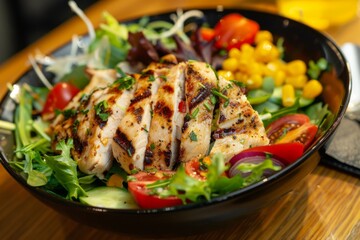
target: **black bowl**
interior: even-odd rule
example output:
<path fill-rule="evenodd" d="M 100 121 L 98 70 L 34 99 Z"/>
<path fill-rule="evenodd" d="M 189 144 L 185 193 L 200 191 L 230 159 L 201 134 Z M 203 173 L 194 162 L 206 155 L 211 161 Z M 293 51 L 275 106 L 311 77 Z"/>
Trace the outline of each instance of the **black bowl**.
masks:
<path fill-rule="evenodd" d="M 316 167 L 320 159 L 320 151 L 329 140 L 343 117 L 350 98 L 351 83 L 349 69 L 344 57 L 339 49 L 333 41 L 321 33 L 301 23 L 273 14 L 250 10 L 230 9 L 221 11 L 206 9 L 204 12 L 209 23 L 214 24 L 224 15 L 233 12 L 238 12 L 249 18 L 257 21 L 263 29 L 271 31 L 275 37 L 281 37 L 285 38 L 286 60 L 301 59 L 306 61 L 323 57 L 332 65 L 332 71 L 323 75 L 321 80 L 325 87 L 321 98 L 328 104 L 335 117 L 335 121 L 327 131 L 321 132 L 320 136 L 307 152 L 296 162 L 267 179 L 245 188 L 206 202 L 181 206 L 150 210 L 121 210 L 100 208 L 87 206 L 72 202 L 50 194 L 41 189 L 29 186 L 23 178 L 9 166 L 8 161 L 13 156 L 14 144 L 14 138 L 11 132 L 0 132 L 5 138 L 2 143 L 1 162 L 5 168 L 14 179 L 38 199 L 55 210 L 75 220 L 95 227 L 137 235 L 178 235 L 190 234 L 200 231 L 206 231 L 233 222 L 237 218 L 245 217 L 270 204 L 289 191 Z M 2 119 L 12 121 L 15 106 L 8 94 L 1 102 L 1 112 Z M 41 84 L 32 69 L 19 79 L 19 83 L 27 82 L 37 85 Z M 153 19 L 169 19 L 169 12 L 151 17 Z M 69 44 L 56 51 L 54 55 L 60 55 L 69 50 Z"/>

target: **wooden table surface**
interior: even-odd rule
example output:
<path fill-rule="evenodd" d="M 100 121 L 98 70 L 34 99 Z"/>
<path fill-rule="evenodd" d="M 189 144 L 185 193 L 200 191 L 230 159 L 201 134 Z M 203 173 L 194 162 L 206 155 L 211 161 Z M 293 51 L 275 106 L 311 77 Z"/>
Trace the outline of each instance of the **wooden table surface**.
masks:
<path fill-rule="evenodd" d="M 295 190 L 283 197 L 277 202 L 255 215 L 240 221 L 234 225 L 226 228 L 198 235 L 186 237 L 186 239 L 343 239 L 360 239 L 360 179 L 347 175 L 335 170 L 319 165 L 313 172 L 297 185 Z M 49 208 L 34 198 L 12 179 L 1 165 L 0 170 L 0 239 L 133 239 L 132 237 L 103 231 L 80 224 L 69 219 Z M 226 7 L 250 7 L 272 12 L 276 12 L 276 7 L 271 0 L 254 1 L 236 0 L 209 1 L 191 0 L 178 0 L 166 1 L 158 0 L 146 1 L 125 0 L 121 1 L 100 1 L 85 11 L 96 26 L 101 20 L 101 11 L 106 10 L 121 20 L 127 19 L 174 9 L 181 7 L 187 8 L 212 7 L 221 4 Z M 14 82 L 29 66 L 27 57 L 37 49 L 47 54 L 71 39 L 72 35 L 84 33 L 86 29 L 82 22 L 77 18 L 73 18 L 45 36 L 35 43 L 12 57 L 0 67 L 0 97 L 4 95 L 7 82 Z M 326 32 L 341 45 L 346 42 L 354 42 L 360 45 L 360 19 L 356 19 L 340 28 L 333 28 Z"/>

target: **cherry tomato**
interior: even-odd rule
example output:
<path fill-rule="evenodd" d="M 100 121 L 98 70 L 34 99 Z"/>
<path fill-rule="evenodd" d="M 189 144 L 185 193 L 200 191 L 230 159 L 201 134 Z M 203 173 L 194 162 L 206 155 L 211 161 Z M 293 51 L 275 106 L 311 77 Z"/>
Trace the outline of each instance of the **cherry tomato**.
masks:
<path fill-rule="evenodd" d="M 186 174 L 190 176 L 199 180 L 205 181 L 206 180 L 206 176 L 207 170 L 205 161 L 208 164 L 210 164 L 210 159 L 209 157 L 205 157 L 202 162 L 200 160 L 196 159 L 191 160 L 185 163 L 184 162 L 185 170 Z"/>
<path fill-rule="evenodd" d="M 167 198 L 162 198 L 156 195 L 151 194 L 151 190 L 145 187 L 150 184 L 162 179 L 165 179 L 174 174 L 174 172 L 170 171 L 158 171 L 154 174 L 155 173 L 140 172 L 132 176 L 137 180 L 128 182 L 128 189 L 134 198 L 138 205 L 142 208 L 149 209 L 169 207 L 173 206 L 182 205 L 182 200 L 175 196 L 165 197 Z"/>
<path fill-rule="evenodd" d="M 225 16 L 215 25 L 214 29 L 215 39 L 216 39 L 215 46 L 218 48 L 226 48 L 228 51 L 232 48 L 240 48 L 242 44 L 247 43 L 252 44 L 254 41 L 256 33 L 258 32 L 260 27 L 258 23 L 252 20 L 248 19 L 241 15 L 237 13 L 233 13 Z"/>
<path fill-rule="evenodd" d="M 185 101 L 180 101 L 178 107 L 179 112 L 182 113 L 186 113 L 186 105 Z"/>
<path fill-rule="evenodd" d="M 56 84 L 55 85 L 48 95 L 42 112 L 43 114 L 47 114 L 52 113 L 57 109 L 61 110 L 65 108 L 66 106 L 71 100 L 80 90 L 76 87 L 68 83 L 64 82 L 60 82 Z"/>
<path fill-rule="evenodd" d="M 280 143 L 299 142 L 304 144 L 304 149 L 307 149 L 313 141 L 315 137 L 318 127 L 310 122 L 310 120 L 308 116 L 304 114 L 290 114 L 280 118 L 276 120 L 272 123 L 266 128 L 267 135 L 269 138 L 271 144 L 276 143 Z"/>
<path fill-rule="evenodd" d="M 260 146 L 247 149 L 241 152 L 262 152 L 269 153 L 282 160 L 284 164 L 288 165 L 294 162 L 303 155 L 304 149 L 304 145 L 301 143 L 297 142 L 294 142 L 290 143 L 282 143 L 270 145 Z"/>
<path fill-rule="evenodd" d="M 215 33 L 214 29 L 206 27 L 201 27 L 200 30 L 200 35 L 202 39 L 206 41 L 210 41 L 215 37 Z"/>

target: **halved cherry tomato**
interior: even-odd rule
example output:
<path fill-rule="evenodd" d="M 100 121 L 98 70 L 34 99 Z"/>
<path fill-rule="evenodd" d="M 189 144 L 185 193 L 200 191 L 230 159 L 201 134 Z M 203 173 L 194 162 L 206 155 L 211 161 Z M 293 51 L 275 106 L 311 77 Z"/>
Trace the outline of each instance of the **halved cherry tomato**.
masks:
<path fill-rule="evenodd" d="M 175 173 L 171 171 L 158 171 L 155 173 L 140 172 L 132 176 L 137 180 L 128 182 L 128 189 L 134 198 L 138 205 L 142 208 L 149 209 L 169 207 L 173 206 L 182 205 L 182 200 L 175 196 L 165 197 L 167 198 L 162 198 L 156 195 L 151 194 L 151 190 L 145 187 L 150 184 L 162 179 L 166 179 Z"/>
<path fill-rule="evenodd" d="M 210 164 L 210 159 L 209 157 L 205 157 L 202 161 L 202 162 L 198 159 L 196 158 L 187 162 L 184 163 L 185 169 L 186 174 L 190 176 L 199 180 L 205 181 L 207 172 L 206 164 Z"/>
<path fill-rule="evenodd" d="M 304 149 L 304 145 L 301 143 L 297 142 L 294 142 L 290 143 L 283 143 L 268 145 L 255 147 L 247 149 L 241 152 L 262 152 L 269 153 L 275 156 L 280 158 L 280 159 L 285 162 L 282 162 L 287 165 L 292 163 L 294 162 L 303 155 Z"/>
<path fill-rule="evenodd" d="M 247 43 L 252 44 L 254 41 L 256 33 L 258 32 L 260 27 L 258 23 L 252 20 L 248 19 L 241 15 L 237 13 L 232 13 L 225 16 L 215 25 L 214 29 L 216 42 L 215 43 L 216 48 L 226 48 L 228 51 L 232 48 L 240 48 L 242 44 Z"/>
<path fill-rule="evenodd" d="M 313 141 L 317 132 L 318 127 L 310 122 L 310 120 L 308 116 L 304 114 L 290 114 L 280 118 L 276 120 L 272 123 L 266 128 L 267 135 L 269 138 L 271 144 L 278 143 L 300 142 L 300 143 L 304 144 L 304 149 L 307 149 Z"/>
<path fill-rule="evenodd" d="M 200 30 L 200 35 L 202 39 L 206 41 L 210 41 L 215 37 L 215 33 L 214 29 L 206 27 L 201 27 Z"/>
<path fill-rule="evenodd" d="M 184 113 L 186 113 L 186 105 L 185 101 L 180 101 L 178 107 L 179 112 Z"/>
<path fill-rule="evenodd" d="M 60 82 L 56 84 L 55 84 L 53 88 L 49 93 L 46 100 L 45 104 L 43 108 L 42 114 L 48 114 L 52 113 L 57 109 L 61 110 L 65 108 L 66 106 L 71 100 L 80 90 L 76 87 L 66 82 Z"/>

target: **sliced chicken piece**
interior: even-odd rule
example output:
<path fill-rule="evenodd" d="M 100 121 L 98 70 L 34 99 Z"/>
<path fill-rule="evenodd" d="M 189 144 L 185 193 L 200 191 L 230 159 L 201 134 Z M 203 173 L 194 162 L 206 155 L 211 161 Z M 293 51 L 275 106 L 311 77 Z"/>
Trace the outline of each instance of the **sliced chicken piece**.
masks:
<path fill-rule="evenodd" d="M 71 152 L 72 156 L 77 163 L 81 171 L 88 174 L 95 174 L 100 178 L 104 178 L 104 173 L 111 167 L 113 159 L 111 147 L 114 133 L 121 121 L 133 95 L 133 90 L 120 90 L 118 82 L 107 87 L 101 88 L 97 88 L 88 95 L 83 95 L 79 100 L 78 107 L 74 109 L 68 118 L 54 126 L 54 134 L 53 147 L 58 142 L 63 139 L 65 140 L 69 138 L 73 138 L 74 147 Z"/>
<path fill-rule="evenodd" d="M 248 101 L 241 88 L 232 82 L 220 77 L 219 80 L 219 85 L 220 91 L 225 97 L 219 99 L 219 112 L 217 122 L 217 129 L 213 134 L 215 142 L 211 150 L 210 155 L 220 152 L 224 155 L 226 161 L 228 161 L 235 155 L 243 150 L 251 147 L 265 145 L 269 144 L 269 140 L 266 135 L 265 129 L 261 120 L 257 112 L 252 107 Z"/>
<path fill-rule="evenodd" d="M 150 127 L 149 134 L 149 141 L 147 145 L 144 163 L 145 168 L 154 168 L 163 170 L 168 169 L 172 169 L 178 157 L 178 152 L 180 141 L 178 132 L 179 133 L 183 124 L 185 113 L 179 112 L 179 104 L 184 98 L 184 80 L 185 62 L 172 67 L 166 78 L 167 80 L 161 84 L 155 98 L 153 112 L 153 116 Z"/>
<path fill-rule="evenodd" d="M 208 154 L 209 147 L 211 136 L 211 125 L 213 116 L 214 104 L 211 100 L 211 91 L 217 87 L 217 78 L 212 68 L 207 63 L 192 61 L 188 61 L 185 73 L 185 93 L 187 112 L 182 130 L 180 150 L 179 157 L 180 161 L 188 161 L 194 158 L 200 158 Z"/>
<path fill-rule="evenodd" d="M 162 81 L 166 81 L 166 76 L 169 72 L 169 68 L 175 64 L 176 58 L 170 56 L 162 60 L 161 63 L 151 63 L 148 68 L 144 70 L 137 82 L 134 96 L 124 116 L 115 133 L 112 148 L 114 157 L 121 165 L 126 172 L 131 173 L 132 170 L 137 169 L 143 170 L 144 166 L 144 160 L 145 152 L 148 141 L 148 133 L 151 122 L 154 97 Z"/>
<path fill-rule="evenodd" d="M 108 86 L 108 85 L 113 83 L 116 79 L 117 75 L 116 71 L 112 69 L 102 70 L 98 70 L 88 69 L 87 72 L 92 76 L 88 85 L 77 94 L 70 102 L 66 107 L 67 110 L 77 108 L 79 104 L 79 100 L 80 100 L 82 96 L 90 94 L 94 89 L 101 88 Z M 63 115 L 58 115 L 54 120 L 51 125 L 51 129 L 63 120 Z"/>

